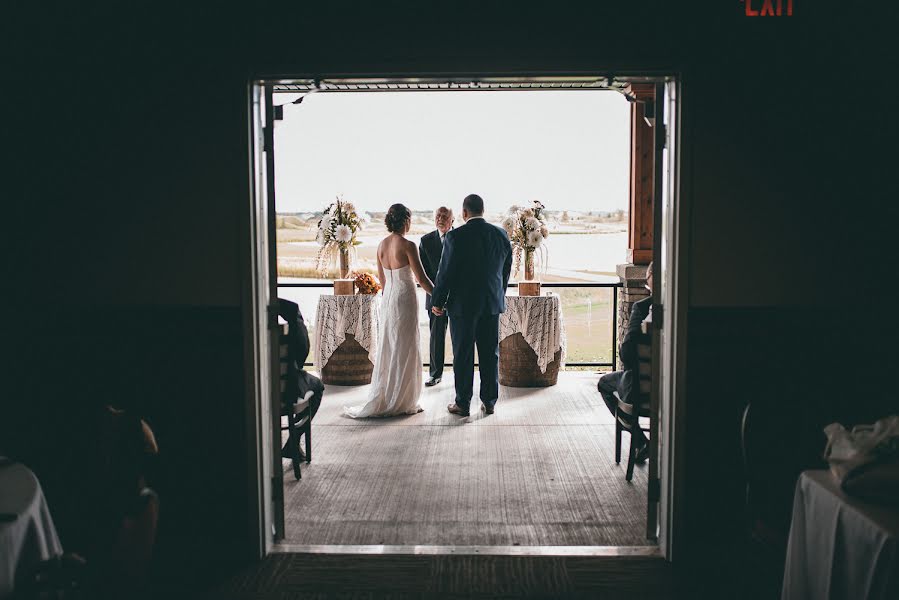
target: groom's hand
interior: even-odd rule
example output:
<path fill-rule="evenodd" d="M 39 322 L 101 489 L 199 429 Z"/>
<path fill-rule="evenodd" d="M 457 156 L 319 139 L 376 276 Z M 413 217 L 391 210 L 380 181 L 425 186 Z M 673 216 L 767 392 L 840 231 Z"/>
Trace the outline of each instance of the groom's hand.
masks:
<path fill-rule="evenodd" d="M 439 316 L 443 316 L 445 312 L 446 311 L 442 308 L 433 305 L 431 310 L 434 315 Z"/>

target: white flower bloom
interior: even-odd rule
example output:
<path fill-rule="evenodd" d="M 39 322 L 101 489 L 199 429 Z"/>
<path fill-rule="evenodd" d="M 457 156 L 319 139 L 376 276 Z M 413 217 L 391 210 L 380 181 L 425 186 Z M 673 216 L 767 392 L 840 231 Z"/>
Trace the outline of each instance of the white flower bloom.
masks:
<path fill-rule="evenodd" d="M 528 234 L 527 239 L 528 245 L 534 248 L 540 247 L 544 239 L 540 231 L 532 231 Z"/>
<path fill-rule="evenodd" d="M 544 238 L 548 237 L 548 229 L 545 225 L 540 228 L 540 232 L 541 234 Z"/>
<path fill-rule="evenodd" d="M 502 226 L 504 230 L 508 233 L 512 232 L 515 226 L 516 219 L 512 216 L 507 216 L 502 222 Z"/>
<path fill-rule="evenodd" d="M 353 238 L 353 234 L 352 230 L 348 226 L 344 225 L 338 225 L 335 231 L 335 237 L 338 242 L 344 243 L 348 242 Z"/>
<path fill-rule="evenodd" d="M 528 217 L 525 221 L 525 225 L 527 229 L 532 230 L 539 230 L 541 227 L 541 222 L 537 218 L 533 217 Z"/>
<path fill-rule="evenodd" d="M 342 209 L 345 214 L 349 214 L 354 212 L 357 210 L 356 209 L 353 203 L 349 202 L 342 202 Z"/>
<path fill-rule="evenodd" d="M 527 208 L 528 209 L 523 209 L 521 212 L 522 216 L 526 218 L 530 217 L 534 217 L 534 213 L 533 209 Z"/>
<path fill-rule="evenodd" d="M 326 239 L 325 231 L 321 229 L 317 233 L 316 237 L 316 241 L 320 246 L 324 246 L 327 240 Z"/>
<path fill-rule="evenodd" d="M 334 219 L 331 215 L 327 215 L 322 218 L 320 225 L 320 230 L 330 230 L 332 226 Z"/>

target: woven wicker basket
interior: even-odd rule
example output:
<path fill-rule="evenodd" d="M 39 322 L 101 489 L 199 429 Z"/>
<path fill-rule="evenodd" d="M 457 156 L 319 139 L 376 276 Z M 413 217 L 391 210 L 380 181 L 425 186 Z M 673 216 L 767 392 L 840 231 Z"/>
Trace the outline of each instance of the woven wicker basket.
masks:
<path fill-rule="evenodd" d="M 346 338 L 334 352 L 322 369 L 322 381 L 327 384 L 340 385 L 366 385 L 371 382 L 373 366 L 369 359 L 367 351 L 357 342 L 352 334 L 346 334 Z"/>
<path fill-rule="evenodd" d="M 547 366 L 545 373 L 541 373 L 537 364 L 537 355 L 524 339 L 522 333 L 516 333 L 507 337 L 500 342 L 499 357 L 499 380 L 501 385 L 513 387 L 548 387 L 556 384 L 561 360 L 561 348 L 557 351 L 552 361 Z"/>

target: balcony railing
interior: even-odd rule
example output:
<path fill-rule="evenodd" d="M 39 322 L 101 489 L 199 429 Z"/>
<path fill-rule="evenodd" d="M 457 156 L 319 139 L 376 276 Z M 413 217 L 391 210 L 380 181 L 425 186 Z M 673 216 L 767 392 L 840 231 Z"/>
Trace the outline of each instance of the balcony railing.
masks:
<path fill-rule="evenodd" d="M 621 283 L 575 282 L 552 282 L 542 284 L 542 288 L 558 291 L 562 301 L 563 313 L 568 344 L 566 366 L 573 367 L 617 368 L 617 291 Z M 314 314 L 317 309 L 317 294 L 310 296 L 310 292 L 317 289 L 333 289 L 333 283 L 330 279 L 319 282 L 278 282 L 278 288 L 285 291 L 284 296 L 299 304 L 311 333 L 314 336 Z M 426 329 L 427 321 L 423 307 L 419 326 Z M 423 356 L 428 357 L 427 345 L 423 345 Z M 508 288 L 513 289 L 518 287 L 517 283 L 510 282 Z M 444 366 L 451 367 L 452 363 L 448 361 Z M 451 357 L 451 346 L 446 354 Z M 594 305 L 597 310 L 595 318 L 593 312 Z M 430 366 L 428 362 L 423 362 L 424 367 Z M 305 366 L 316 366 L 307 362 Z M 425 293 L 419 288 L 419 294 Z M 420 303 L 424 306 L 423 298 Z"/>

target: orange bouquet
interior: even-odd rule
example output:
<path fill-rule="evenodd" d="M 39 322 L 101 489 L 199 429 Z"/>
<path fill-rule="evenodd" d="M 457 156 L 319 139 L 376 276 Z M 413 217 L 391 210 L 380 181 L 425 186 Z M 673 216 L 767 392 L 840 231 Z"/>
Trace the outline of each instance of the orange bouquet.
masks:
<path fill-rule="evenodd" d="M 376 278 L 367 273 L 360 273 L 356 275 L 354 282 L 356 288 L 360 294 L 375 294 L 381 290 L 381 286 Z"/>

